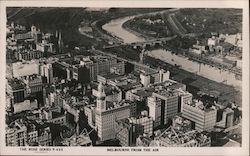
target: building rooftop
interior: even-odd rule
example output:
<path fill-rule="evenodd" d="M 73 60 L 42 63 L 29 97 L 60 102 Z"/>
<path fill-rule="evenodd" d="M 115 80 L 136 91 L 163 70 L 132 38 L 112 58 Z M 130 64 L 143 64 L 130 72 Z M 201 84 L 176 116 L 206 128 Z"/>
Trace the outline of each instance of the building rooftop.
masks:
<path fill-rule="evenodd" d="M 116 94 L 120 92 L 120 89 L 117 87 L 110 85 L 105 84 L 104 86 L 103 84 L 103 87 L 104 91 L 107 96 L 110 95 Z M 93 84 L 93 89 L 94 89 L 98 91 L 98 84 Z"/>
<path fill-rule="evenodd" d="M 62 53 L 64 54 L 60 54 L 54 55 L 51 57 L 56 58 L 60 60 L 62 59 L 71 58 L 71 57 L 70 53 Z"/>
<path fill-rule="evenodd" d="M 124 76 L 116 74 L 117 73 L 111 73 L 109 74 L 101 76 L 104 77 L 106 79 L 118 79 L 124 77 Z"/>
<path fill-rule="evenodd" d="M 57 118 L 63 116 L 64 116 L 64 112 L 60 112 L 52 111 L 52 119 Z"/>
<path fill-rule="evenodd" d="M 104 62 L 110 59 L 111 59 L 111 57 L 99 55 L 94 55 L 96 56 L 86 56 L 88 57 L 84 56 L 86 57 L 80 56 L 75 57 L 75 60 L 79 60 L 85 63 L 93 62 L 94 63 L 99 62 L 103 62 L 104 60 Z"/>
<path fill-rule="evenodd" d="M 208 112 L 216 109 L 213 105 L 209 104 L 204 104 L 202 101 L 195 99 L 191 102 L 189 102 L 185 103 L 185 104 L 193 107 L 203 111 Z"/>
<path fill-rule="evenodd" d="M 146 119 L 152 119 L 153 121 L 152 117 L 144 115 L 139 115 L 135 117 L 132 117 L 128 118 L 129 122 L 132 122 L 130 123 L 137 121 L 135 120 L 139 120 L 142 121 L 140 120 L 144 121 L 142 120 L 149 121 Z"/>
<path fill-rule="evenodd" d="M 156 140 L 160 140 L 165 143 L 169 145 L 170 146 L 178 146 L 182 144 L 186 144 L 190 143 L 195 142 L 202 144 L 207 143 L 205 142 L 210 142 L 210 138 L 205 134 L 197 132 L 196 130 L 192 130 L 185 133 L 184 132 L 175 130 L 171 125 L 169 128 L 168 128 L 162 133 L 158 136 L 157 135 Z"/>
<path fill-rule="evenodd" d="M 144 88 L 140 89 L 133 93 L 141 97 L 147 97 L 151 95 L 152 95 L 153 91 L 154 93 L 154 88 L 150 87 L 152 88 Z"/>
<path fill-rule="evenodd" d="M 116 123 L 118 123 L 120 127 L 122 124 L 123 127 L 130 128 L 131 124 L 130 126 L 130 122 L 128 118 L 124 118 L 126 119 L 121 119 L 116 121 Z"/>
<path fill-rule="evenodd" d="M 192 125 L 191 121 L 182 117 L 178 115 L 174 116 L 172 119 L 172 123 L 174 124 L 172 124 L 174 129 L 176 130 L 180 130 L 184 132 L 190 131 L 192 129 Z"/>
<path fill-rule="evenodd" d="M 74 134 L 69 138 L 64 138 L 62 142 L 63 145 L 68 146 L 92 146 L 92 142 L 89 136 L 89 133 L 91 133 L 86 131 L 88 130 L 84 129 L 79 135 L 75 134 Z"/>
<path fill-rule="evenodd" d="M 95 56 L 89 57 L 91 58 L 89 59 L 95 63 L 99 62 L 103 62 L 107 61 L 111 59 L 111 57 L 99 55 Z"/>
<path fill-rule="evenodd" d="M 39 64 L 39 61 L 41 60 L 27 60 L 29 61 L 25 60 L 21 60 L 23 61 L 17 61 L 11 64 L 14 66 L 12 67 L 16 66 L 28 64 Z"/>
<path fill-rule="evenodd" d="M 15 128 L 19 130 L 22 129 L 26 129 L 26 127 L 23 121 L 23 119 L 18 119 L 9 124 L 10 129 L 11 128 Z"/>
<path fill-rule="evenodd" d="M 69 68 L 70 66 L 71 65 L 67 63 L 62 61 L 57 61 L 56 63 L 62 67 L 63 68 L 64 67 L 65 68 Z"/>
<path fill-rule="evenodd" d="M 166 97 L 170 97 L 177 96 L 177 92 L 176 92 L 172 90 L 168 89 L 163 88 L 165 89 L 157 90 L 153 93 L 153 95 L 156 94 Z"/>
<path fill-rule="evenodd" d="M 41 76 L 40 76 L 36 74 L 32 74 L 34 75 L 30 75 L 24 78 L 30 80 L 28 81 L 35 80 L 41 80 L 42 79 Z"/>
<path fill-rule="evenodd" d="M 143 96 L 143 97 L 152 95 L 153 91 L 154 92 L 163 96 L 167 96 L 176 95 L 180 93 L 180 92 L 176 90 L 181 88 L 185 90 L 185 85 L 172 80 L 168 80 L 160 83 L 153 84 L 148 87 L 143 87 L 137 88 L 133 90 L 132 89 L 132 94 L 133 93 L 139 96 Z"/>
<path fill-rule="evenodd" d="M 140 141 L 137 141 L 137 143 L 140 142 L 139 145 L 140 146 L 149 146 L 152 141 L 152 139 L 148 137 L 142 136 L 140 136 L 136 139 Z"/>
<path fill-rule="evenodd" d="M 124 99 L 123 101 L 117 102 L 111 102 L 107 101 L 106 104 L 106 110 L 109 111 L 107 110 L 112 110 L 123 107 L 131 105 L 126 101 Z"/>
<path fill-rule="evenodd" d="M 139 86 L 141 87 L 142 86 L 140 82 L 137 82 L 133 83 L 128 83 L 127 85 L 123 85 L 119 86 L 122 90 L 127 91 L 135 88 Z"/>
<path fill-rule="evenodd" d="M 9 85 L 11 86 L 12 90 L 17 90 L 26 88 L 25 87 L 25 85 L 23 81 L 19 79 L 13 78 L 15 79 L 8 80 Z"/>
<path fill-rule="evenodd" d="M 145 115 L 139 115 L 135 117 L 131 117 L 123 119 L 118 120 L 117 123 L 122 124 L 124 126 L 129 127 L 130 123 L 132 123 L 136 121 L 137 120 L 141 120 L 139 119 L 143 120 L 152 119 L 152 121 L 153 121 L 152 117 Z"/>
<path fill-rule="evenodd" d="M 165 88 L 172 89 L 172 90 L 181 88 L 185 87 L 185 85 L 176 81 L 172 80 L 169 79 L 169 80 L 162 82 L 154 84 L 153 86 L 157 88 L 155 89 L 160 88 Z"/>

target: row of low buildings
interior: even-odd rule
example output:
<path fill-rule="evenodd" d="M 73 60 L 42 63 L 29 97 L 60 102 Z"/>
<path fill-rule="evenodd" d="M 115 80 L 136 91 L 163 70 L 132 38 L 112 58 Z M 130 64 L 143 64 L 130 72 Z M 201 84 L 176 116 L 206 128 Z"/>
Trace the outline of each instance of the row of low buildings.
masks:
<path fill-rule="evenodd" d="M 52 65 L 56 72 L 55 71 L 55 76 L 57 76 L 66 79 L 74 79 L 79 81 L 82 83 L 88 83 L 92 81 L 96 81 L 97 79 L 97 75 L 105 75 L 108 73 L 115 73 L 124 74 L 125 70 L 124 62 L 113 58 L 101 56 L 83 57 L 76 57 L 72 59 L 74 63 L 68 63 L 65 61 L 60 62 L 56 62 L 56 63 Z"/>
<path fill-rule="evenodd" d="M 35 121 L 29 120 L 17 119 L 8 125 L 5 130 L 6 130 L 6 135 L 5 133 L 6 139 L 5 137 L 6 145 L 7 146 L 51 146 L 52 144 L 52 138 L 50 128 L 49 126 L 41 121 Z"/>
<path fill-rule="evenodd" d="M 56 59 L 49 61 L 43 61 L 35 60 L 19 62 L 12 63 L 11 68 L 12 77 L 18 77 L 27 76 L 37 74 L 44 76 L 49 80 L 46 81 L 53 81 L 53 77 L 57 77 L 61 79 L 69 80 L 73 79 L 77 80 L 82 83 L 89 83 L 92 81 L 96 81 L 106 83 L 113 85 L 122 86 L 120 85 L 126 86 L 130 83 L 136 82 L 135 79 L 139 79 L 132 76 L 134 75 L 129 76 L 125 75 L 125 65 L 124 61 L 120 61 L 116 59 L 109 57 L 100 56 L 82 57 L 77 56 L 75 57 L 69 57 L 70 61 L 65 61 L 59 60 L 54 57 Z M 170 73 L 162 70 L 158 71 L 149 71 L 145 71 L 140 73 L 140 81 L 143 86 L 147 86 L 152 83 L 161 82 L 169 79 Z M 128 81 L 124 81 L 125 78 Z"/>
<path fill-rule="evenodd" d="M 34 96 L 38 94 L 41 94 L 41 97 L 44 89 L 44 84 L 51 81 L 53 79 L 49 74 L 45 76 L 34 74 L 32 75 L 15 78 L 8 80 L 6 89 L 7 89 L 6 92 L 8 93 L 7 100 L 9 101 L 9 105 L 6 106 L 9 107 L 13 107 L 14 109 L 14 113 L 20 112 L 24 110 L 29 109 L 27 110 L 34 108 L 30 105 L 32 105 L 32 102 L 30 101 L 37 101 L 37 100 Z M 36 108 L 38 107 L 36 102 L 35 107 Z"/>
<path fill-rule="evenodd" d="M 219 54 L 219 55 L 212 57 L 208 57 L 210 62 L 211 61 L 215 63 L 215 64 L 219 64 L 226 67 L 231 67 L 231 68 L 235 66 L 239 68 L 242 68 L 241 64 L 242 60 L 242 35 L 243 34 L 239 33 L 232 35 L 225 34 L 211 33 L 212 37 L 207 39 L 207 41 L 206 45 L 202 45 L 199 43 L 193 45 L 193 47 L 189 48 L 189 54 L 190 54 L 196 57 L 200 57 L 204 54 L 207 55 L 212 53 L 217 54 L 215 53 Z"/>
<path fill-rule="evenodd" d="M 22 26 L 20 30 L 20 25 L 14 24 L 9 25 L 11 26 L 7 25 L 7 37 L 7 46 L 6 44 L 7 51 L 6 55 L 8 59 L 15 60 L 29 60 L 41 58 L 49 54 L 54 54 L 58 52 L 62 51 L 62 37 L 61 32 L 56 32 L 55 37 L 53 34 L 47 33 L 45 34 L 40 31 L 37 27 L 33 25 L 30 27 L 30 31 L 26 30 L 26 28 Z"/>

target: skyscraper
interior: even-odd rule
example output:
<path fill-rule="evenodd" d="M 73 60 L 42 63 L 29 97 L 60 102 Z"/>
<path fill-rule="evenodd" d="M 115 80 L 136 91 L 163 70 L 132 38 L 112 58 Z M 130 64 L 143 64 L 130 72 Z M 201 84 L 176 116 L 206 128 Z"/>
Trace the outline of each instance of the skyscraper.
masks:
<path fill-rule="evenodd" d="M 115 130 L 115 121 L 122 119 L 127 118 L 130 116 L 130 105 L 124 101 L 116 103 L 108 102 L 107 103 L 105 97 L 106 97 L 102 84 L 103 83 L 99 83 L 98 90 L 97 98 L 96 115 L 95 120 L 96 118 L 96 125 L 99 139 L 102 141 L 113 139 L 116 137 Z"/>
<path fill-rule="evenodd" d="M 149 116 L 153 117 L 154 123 L 154 127 L 161 126 L 167 124 L 170 118 L 177 114 L 178 110 L 178 95 L 173 92 L 169 90 L 163 89 L 153 92 L 151 97 L 148 97 Z"/>
<path fill-rule="evenodd" d="M 183 109 L 182 113 L 183 117 L 193 121 L 194 125 L 194 128 L 199 131 L 212 131 L 216 123 L 217 110 L 214 108 L 213 107 L 213 106 L 209 108 L 206 108 L 202 102 L 200 101 L 195 100 L 190 103 L 188 102 L 183 105 Z"/>
<path fill-rule="evenodd" d="M 52 64 L 50 63 L 46 64 L 44 64 L 40 65 L 39 73 L 40 75 L 45 77 L 46 78 L 46 82 L 50 84 L 53 83 L 53 71 Z"/>

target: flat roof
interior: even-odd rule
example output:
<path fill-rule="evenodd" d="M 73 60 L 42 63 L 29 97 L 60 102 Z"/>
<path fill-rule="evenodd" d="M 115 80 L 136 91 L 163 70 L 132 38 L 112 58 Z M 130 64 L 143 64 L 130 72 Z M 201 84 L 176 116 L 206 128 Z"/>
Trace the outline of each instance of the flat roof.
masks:
<path fill-rule="evenodd" d="M 142 86 L 140 82 L 137 82 L 133 83 L 128 83 L 127 85 L 123 85 L 119 86 L 121 88 L 126 91 L 134 88 L 134 87 L 139 85 Z"/>
<path fill-rule="evenodd" d="M 25 85 L 23 81 L 18 79 L 12 79 L 10 80 L 9 80 L 8 84 L 9 82 L 9 84 L 12 88 L 12 90 L 17 90 L 26 88 L 25 87 Z"/>

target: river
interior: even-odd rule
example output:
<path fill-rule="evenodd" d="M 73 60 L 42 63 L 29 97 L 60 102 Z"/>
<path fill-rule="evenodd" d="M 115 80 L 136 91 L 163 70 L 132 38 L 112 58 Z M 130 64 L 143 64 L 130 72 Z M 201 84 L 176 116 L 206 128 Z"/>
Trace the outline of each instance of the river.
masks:
<path fill-rule="evenodd" d="M 175 64 L 181 66 L 181 68 L 185 70 L 196 74 L 217 82 L 221 82 L 235 87 L 237 88 L 241 88 L 242 84 L 241 80 L 236 79 L 235 74 L 228 71 L 222 70 L 215 67 L 211 67 L 211 66 L 199 63 L 194 61 L 188 60 L 188 58 L 176 55 L 162 49 L 156 49 L 158 50 L 154 50 L 147 52 L 149 56 L 160 59 L 165 62 L 170 64 L 175 65 Z M 128 17 L 117 18 L 119 19 L 112 20 L 108 23 L 104 25 L 103 26 L 102 28 L 107 31 L 113 35 L 118 37 L 124 41 L 122 42 L 129 44 L 135 42 L 142 42 L 146 39 L 140 36 L 137 36 L 131 32 L 126 30 L 122 26 L 126 21 L 131 19 L 135 17 L 136 16 L 126 16 Z"/>
<path fill-rule="evenodd" d="M 127 17 L 120 18 L 113 20 L 112 20 L 108 23 L 104 25 L 103 26 L 102 28 L 111 34 L 123 40 L 124 43 L 130 44 L 134 42 L 144 42 L 145 40 L 144 38 L 137 36 L 130 32 L 126 30 L 122 27 L 123 23 L 124 23 L 129 20 L 134 18 L 136 16 L 125 16 Z"/>

